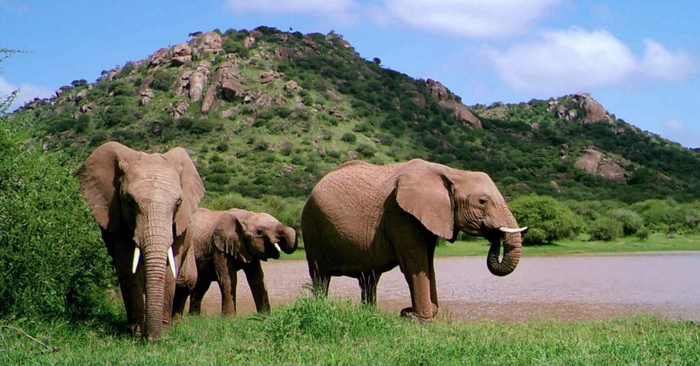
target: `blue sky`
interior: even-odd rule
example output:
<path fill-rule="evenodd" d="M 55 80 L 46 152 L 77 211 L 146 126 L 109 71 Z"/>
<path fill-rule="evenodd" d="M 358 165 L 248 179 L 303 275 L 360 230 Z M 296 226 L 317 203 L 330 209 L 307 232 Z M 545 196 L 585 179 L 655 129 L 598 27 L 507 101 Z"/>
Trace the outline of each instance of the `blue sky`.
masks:
<path fill-rule="evenodd" d="M 555 97 L 578 92 L 588 92 L 610 112 L 636 126 L 690 147 L 700 147 L 700 127 L 696 106 L 700 101 L 700 1 L 680 0 L 670 2 L 648 1 L 498 0 L 290 0 L 131 1 L 107 2 L 88 0 L 40 1 L 0 0 L 0 48 L 22 49 L 30 52 L 11 57 L 0 64 L 0 96 L 20 87 L 21 93 L 18 103 L 50 95 L 58 88 L 76 79 L 96 80 L 102 71 L 147 57 L 158 49 L 187 41 L 189 32 L 233 29 L 251 29 L 263 25 L 306 33 L 335 31 L 351 43 L 359 54 L 366 59 L 380 58 L 384 66 L 418 78 L 432 78 L 440 81 L 463 99 L 466 105 L 499 101 L 510 103 Z"/>

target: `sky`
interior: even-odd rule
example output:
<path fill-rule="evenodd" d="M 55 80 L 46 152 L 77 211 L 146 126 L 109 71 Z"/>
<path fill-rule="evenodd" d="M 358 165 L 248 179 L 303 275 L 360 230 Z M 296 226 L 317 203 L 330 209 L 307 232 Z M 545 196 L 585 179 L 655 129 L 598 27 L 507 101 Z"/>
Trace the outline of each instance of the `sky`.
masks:
<path fill-rule="evenodd" d="M 361 57 L 370 60 L 379 58 L 383 66 L 418 78 L 439 80 L 467 104 L 515 103 L 585 92 L 601 103 L 607 111 L 633 125 L 689 147 L 700 147 L 700 121 L 696 112 L 700 96 L 700 0 L 659 1 L 641 0 L 628 1 L 518 0 L 215 0 L 167 1 L 163 0 L 106 2 L 90 0 L 0 0 L 0 48 L 24 50 L 0 63 L 0 96 L 20 88 L 15 107 L 35 97 L 50 97 L 57 88 L 79 78 L 93 82 L 106 70 L 148 57 L 158 49 L 187 41 L 190 32 L 235 29 L 253 29 L 262 25 L 305 33 L 334 31 L 352 44 Z"/>

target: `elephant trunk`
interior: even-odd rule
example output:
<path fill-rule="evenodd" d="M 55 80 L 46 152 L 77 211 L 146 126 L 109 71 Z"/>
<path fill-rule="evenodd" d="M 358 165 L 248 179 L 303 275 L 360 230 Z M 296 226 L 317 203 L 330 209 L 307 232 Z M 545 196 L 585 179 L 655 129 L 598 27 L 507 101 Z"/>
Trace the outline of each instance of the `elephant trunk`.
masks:
<path fill-rule="evenodd" d="M 292 254 L 296 249 L 298 244 L 296 232 L 293 228 L 289 227 L 282 227 L 278 232 L 278 237 L 281 248 L 286 254 Z"/>
<path fill-rule="evenodd" d="M 168 220 L 162 220 L 149 218 L 144 234 L 139 241 L 141 249 L 143 253 L 143 262 L 145 273 L 145 337 L 149 340 L 155 340 L 159 338 L 161 334 L 164 313 L 166 269 L 168 258 L 168 252 L 173 242 L 172 223 Z"/>
<path fill-rule="evenodd" d="M 518 227 L 515 218 L 508 211 L 509 219 L 509 228 L 502 227 L 493 238 L 489 238 L 491 245 L 487 257 L 487 267 L 492 274 L 498 276 L 506 276 L 513 272 L 518 265 L 522 250 L 522 239 L 521 232 L 507 232 L 510 231 L 524 230 L 523 229 L 511 230 Z M 501 261 L 499 261 L 500 247 L 502 242 L 503 248 L 503 256 Z"/>

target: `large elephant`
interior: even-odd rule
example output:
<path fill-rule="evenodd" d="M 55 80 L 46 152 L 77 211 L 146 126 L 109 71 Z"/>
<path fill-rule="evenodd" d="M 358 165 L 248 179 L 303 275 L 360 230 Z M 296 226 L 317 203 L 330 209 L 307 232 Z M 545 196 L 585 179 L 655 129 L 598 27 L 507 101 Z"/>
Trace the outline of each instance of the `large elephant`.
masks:
<path fill-rule="evenodd" d="M 270 214 L 236 209 L 224 211 L 216 211 L 200 208 L 195 215 L 186 235 L 185 241 L 194 255 L 188 256 L 188 265 L 196 264 L 196 270 L 184 270 L 179 278 L 173 316 L 181 316 L 184 311 L 186 299 L 190 295 L 190 313 L 200 314 L 202 300 L 212 281 L 218 281 L 222 297 L 222 315 L 233 315 L 236 311 L 236 299 L 237 271 L 241 269 L 245 272 L 258 312 L 269 311 L 270 306 L 261 263 L 269 258 L 278 259 L 281 251 L 291 255 L 297 248 L 297 238 L 295 230 L 282 224 Z"/>
<path fill-rule="evenodd" d="M 171 310 L 175 287 L 176 272 L 187 253 L 187 248 L 184 244 L 184 235 L 205 191 L 200 177 L 193 162 L 183 148 L 175 148 L 163 154 L 150 154 L 133 150 L 117 142 L 107 142 L 93 151 L 76 172 L 81 191 L 101 229 L 102 237 L 113 260 L 127 314 L 128 325 L 137 333 L 141 333 L 147 339 L 159 339 L 163 323 L 169 326 L 171 319 Z"/>
<path fill-rule="evenodd" d="M 521 232 L 526 228 L 518 228 L 517 223 L 496 186 L 486 173 L 459 170 L 418 159 L 407 162 L 380 166 L 358 161 L 345 163 L 323 177 L 314 188 L 302 211 L 301 225 L 309 271 L 316 295 L 326 296 L 331 276 L 349 276 L 359 279 L 362 302 L 376 304 L 376 287 L 382 273 L 399 266 L 408 283 L 412 306 L 401 311 L 402 316 L 424 320 L 432 319 L 437 312 L 438 302 L 433 258 L 438 236 L 454 242 L 460 229 L 469 235 L 485 237 L 491 244 L 487 257 L 487 267 L 495 276 L 509 275 L 517 267 L 521 252 Z M 501 242 L 504 250 L 503 259 L 499 261 Z"/>

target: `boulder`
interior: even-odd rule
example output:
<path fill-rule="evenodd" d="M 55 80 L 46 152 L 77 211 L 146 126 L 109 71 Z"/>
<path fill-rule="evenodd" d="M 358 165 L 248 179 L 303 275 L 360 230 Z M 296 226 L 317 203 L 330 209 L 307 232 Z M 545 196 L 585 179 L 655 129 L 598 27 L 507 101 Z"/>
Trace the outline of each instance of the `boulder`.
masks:
<path fill-rule="evenodd" d="M 237 97 L 241 97 L 245 92 L 245 87 L 241 83 L 234 79 L 227 79 L 221 82 L 221 86 L 224 96 L 227 100 L 232 101 Z"/>
<path fill-rule="evenodd" d="M 456 119 L 469 124 L 474 127 L 478 128 L 482 128 L 481 122 L 466 106 L 461 103 L 451 100 L 441 100 L 439 103 L 441 107 L 447 108 L 452 110 Z"/>
<path fill-rule="evenodd" d="M 449 97 L 449 93 L 446 87 L 438 81 L 429 78 L 425 81 L 431 93 L 434 97 L 440 101 L 445 100 Z"/>
<path fill-rule="evenodd" d="M 149 104 L 155 96 L 155 92 L 151 89 L 147 88 L 143 88 L 145 89 L 141 89 L 140 94 L 139 105 L 142 106 Z"/>
<path fill-rule="evenodd" d="M 149 67 L 154 67 L 159 65 L 163 63 L 163 62 L 166 58 L 168 54 L 168 49 L 166 48 L 162 48 L 153 53 L 149 60 Z"/>
<path fill-rule="evenodd" d="M 612 122 L 611 119 L 601 104 L 592 98 L 589 94 L 585 93 L 578 93 L 574 94 L 574 98 L 579 101 L 580 108 L 584 113 L 584 119 L 583 123 Z"/>
<path fill-rule="evenodd" d="M 192 70 L 186 70 L 181 74 L 179 79 L 176 82 L 173 87 L 173 92 L 174 90 L 175 95 L 182 95 L 186 94 L 189 84 L 189 80 L 193 72 Z"/>
<path fill-rule="evenodd" d="M 295 90 L 299 88 L 299 86 L 297 82 L 293 80 L 289 80 L 291 81 L 286 82 L 283 87 L 284 90 Z"/>
<path fill-rule="evenodd" d="M 582 149 L 583 155 L 577 160 L 577 165 L 588 172 L 594 174 L 601 176 L 606 179 L 618 182 L 625 181 L 625 171 L 620 165 L 613 161 L 604 159 L 604 154 L 594 149 L 588 148 Z"/>
<path fill-rule="evenodd" d="M 244 47 L 249 48 L 254 45 L 256 41 L 255 37 L 251 36 L 247 36 L 243 41 L 243 43 Z"/>
<path fill-rule="evenodd" d="M 199 71 L 194 71 L 190 77 L 189 81 L 188 90 L 190 98 L 193 102 L 197 102 L 202 98 L 203 92 L 204 87 L 207 81 L 207 78 L 205 74 Z"/>
<path fill-rule="evenodd" d="M 192 50 L 190 46 L 186 41 L 173 47 L 172 50 L 172 55 L 171 65 L 179 66 L 191 61 L 192 59 Z"/>
<path fill-rule="evenodd" d="M 191 47 L 194 52 L 198 52 L 206 54 L 215 54 L 221 52 L 222 42 L 222 38 L 218 33 L 214 32 L 207 32 L 193 38 L 189 43 Z"/>
<path fill-rule="evenodd" d="M 216 97 L 216 91 L 217 85 L 213 84 L 211 84 L 204 96 L 202 101 L 201 112 L 203 113 L 207 113 L 212 107 L 215 101 Z"/>

